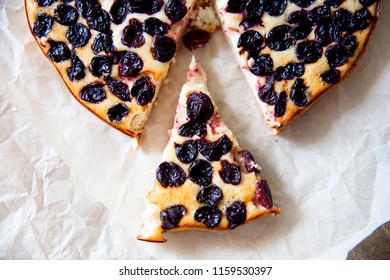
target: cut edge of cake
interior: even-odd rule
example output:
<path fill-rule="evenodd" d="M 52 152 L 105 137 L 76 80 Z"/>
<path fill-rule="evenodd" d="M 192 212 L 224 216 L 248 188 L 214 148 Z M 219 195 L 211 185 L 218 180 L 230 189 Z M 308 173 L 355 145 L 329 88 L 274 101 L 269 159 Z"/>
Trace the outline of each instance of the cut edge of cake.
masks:
<path fill-rule="evenodd" d="M 137 238 L 138 240 L 159 243 L 168 241 L 162 235 L 166 232 L 172 232 L 188 230 L 215 231 L 230 230 L 225 217 L 225 224 L 211 229 L 198 222 L 191 223 L 187 221 L 193 219 L 193 211 L 189 211 L 185 216 L 192 215 L 186 218 L 186 222 L 172 228 L 167 229 L 163 229 L 161 223 L 161 216 L 162 209 L 155 203 L 149 201 L 150 198 L 156 199 L 157 190 L 162 188 L 159 182 L 155 178 L 153 188 L 148 194 L 145 209 L 142 216 L 143 224 Z M 175 138 L 182 136 L 177 136 L 177 131 L 182 124 L 188 121 L 185 104 L 189 93 L 196 91 L 204 93 L 210 97 L 210 93 L 207 87 L 207 79 L 204 71 L 193 56 L 188 72 L 186 83 L 183 85 L 178 102 L 173 128 L 169 132 L 169 140 L 163 152 L 162 162 L 170 157 L 168 153 L 172 153 L 172 148 L 175 144 Z M 246 204 L 247 214 L 245 222 L 238 226 L 241 226 L 262 217 L 270 215 L 277 215 L 281 213 L 281 210 L 273 204 L 271 194 L 266 180 L 260 180 L 259 174 L 253 171 L 249 172 L 245 171 L 245 180 L 251 184 L 250 191 L 251 201 L 245 201 Z M 219 114 L 218 108 L 213 101 L 215 111 L 209 122 L 217 125 L 213 128 L 208 127 L 208 131 L 215 129 L 222 129 L 222 133 L 229 135 L 233 143 L 233 148 L 230 155 L 234 163 L 238 163 L 240 168 L 244 168 L 242 157 L 237 160 L 238 154 L 241 150 L 233 134 L 223 122 Z M 265 208 L 256 200 L 256 191 L 259 195 L 264 191 L 269 192 L 265 195 L 270 197 L 272 203 Z M 253 165 L 256 170 L 262 169 L 254 161 Z M 187 176 L 186 182 L 180 188 L 186 187 L 189 181 Z M 171 192 L 166 191 L 174 196 L 174 187 Z M 164 199 L 164 195 L 160 195 L 158 199 Z M 195 184 L 189 182 L 190 188 Z M 197 203 L 196 198 L 194 197 L 191 199 Z M 244 187 L 238 184 L 237 188 Z M 264 186 L 267 190 L 262 189 Z"/>

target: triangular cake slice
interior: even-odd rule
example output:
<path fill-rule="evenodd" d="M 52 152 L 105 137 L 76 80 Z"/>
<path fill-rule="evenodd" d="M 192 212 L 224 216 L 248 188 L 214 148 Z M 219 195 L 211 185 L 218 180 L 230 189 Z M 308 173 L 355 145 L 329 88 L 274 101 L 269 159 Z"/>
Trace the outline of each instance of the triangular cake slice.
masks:
<path fill-rule="evenodd" d="M 187 80 L 181 91 L 173 128 L 171 129 L 169 141 L 165 148 L 161 163 L 156 170 L 154 186 L 147 196 L 147 205 L 143 215 L 144 223 L 137 239 L 154 242 L 165 242 L 163 233 L 169 231 L 196 230 L 223 230 L 232 229 L 261 217 L 280 213 L 280 209 L 273 205 L 271 193 L 266 180 L 260 180 L 259 176 L 260 168 L 249 151 L 241 150 L 233 134 L 219 116 L 218 109 L 212 100 L 206 84 L 206 75 L 194 58 L 189 68 Z"/>
<path fill-rule="evenodd" d="M 73 1 L 43 0 L 25 0 L 26 13 L 31 31 L 41 49 L 55 67 L 74 97 L 83 105 L 100 118 L 117 129 L 133 137 L 133 143 L 137 146 L 149 114 L 156 100 L 163 81 L 174 58 L 179 41 L 189 20 L 192 16 L 197 0 L 77 0 Z"/>
<path fill-rule="evenodd" d="M 379 0 L 238 0 L 216 0 L 216 8 L 225 34 L 233 50 L 246 77 L 269 127 L 277 134 L 281 131 L 290 123 L 308 109 L 326 92 L 345 78 L 363 52 L 376 23 L 379 13 Z"/>

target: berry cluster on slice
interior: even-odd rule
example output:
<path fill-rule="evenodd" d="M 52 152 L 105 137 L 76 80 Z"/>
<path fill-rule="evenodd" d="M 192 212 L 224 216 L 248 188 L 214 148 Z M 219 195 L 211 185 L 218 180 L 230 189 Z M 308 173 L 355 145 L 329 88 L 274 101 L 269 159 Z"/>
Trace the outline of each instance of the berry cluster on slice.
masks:
<path fill-rule="evenodd" d="M 353 67 L 362 53 L 376 22 L 379 12 L 379 0 L 251 0 L 247 1 L 239 0 L 216 0 L 216 5 L 223 29 L 237 56 L 241 67 L 248 81 L 265 116 L 268 126 L 277 134 L 282 130 L 292 121 L 311 106 L 324 93 L 331 87 L 339 83 Z"/>
<path fill-rule="evenodd" d="M 30 28 L 40 47 L 56 68 L 74 97 L 96 115 L 111 125 L 134 138 L 137 145 L 162 83 L 175 56 L 178 41 L 181 37 L 194 9 L 197 0 L 60 0 L 25 0 L 25 6 Z"/>
<path fill-rule="evenodd" d="M 177 107 L 174 125 L 170 132 L 170 139 L 164 150 L 162 162 L 156 170 L 154 186 L 147 196 L 147 205 L 143 216 L 144 223 L 137 239 L 154 242 L 166 242 L 162 235 L 166 231 L 196 230 L 222 230 L 233 229 L 257 218 L 273 214 L 280 214 L 280 209 L 273 205 L 272 195 L 266 180 L 260 180 L 259 176 L 260 168 L 249 151 L 240 148 L 233 134 L 223 122 L 207 88 L 205 73 L 198 63 L 193 59 L 188 72 L 186 83 L 182 89 Z"/>

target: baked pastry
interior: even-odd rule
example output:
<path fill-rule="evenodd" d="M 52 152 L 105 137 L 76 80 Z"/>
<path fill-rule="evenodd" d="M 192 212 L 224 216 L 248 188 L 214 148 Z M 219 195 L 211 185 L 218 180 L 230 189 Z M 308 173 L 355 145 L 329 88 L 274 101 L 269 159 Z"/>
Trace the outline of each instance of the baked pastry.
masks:
<path fill-rule="evenodd" d="M 259 176 L 260 168 L 249 151 L 241 150 L 233 134 L 223 122 L 207 88 L 205 72 L 194 58 L 189 68 L 186 83 L 183 87 L 180 95 L 173 127 L 170 131 L 169 141 L 164 150 L 162 161 L 156 171 L 156 178 L 153 188 L 148 194 L 146 208 L 143 215 L 144 223 L 137 239 L 154 242 L 166 242 L 162 235 L 166 231 L 198 230 L 223 230 L 232 229 L 263 216 L 280 213 L 280 209 L 273 205 L 271 193 L 266 180 L 260 180 Z"/>
<path fill-rule="evenodd" d="M 277 134 L 282 130 L 292 121 L 313 105 L 324 93 L 343 79 L 353 67 L 362 53 L 373 30 L 379 13 L 379 0 L 374 0 L 216 0 L 216 7 L 225 34 L 253 91 L 269 127 Z"/>
<path fill-rule="evenodd" d="M 31 31 L 41 49 L 53 64 L 71 92 L 78 101 L 96 115 L 114 127 L 134 138 L 133 143 L 137 146 L 149 114 L 155 102 L 162 83 L 175 56 L 177 45 L 192 14 L 197 0 L 66 0 L 25 0 L 26 13 Z"/>

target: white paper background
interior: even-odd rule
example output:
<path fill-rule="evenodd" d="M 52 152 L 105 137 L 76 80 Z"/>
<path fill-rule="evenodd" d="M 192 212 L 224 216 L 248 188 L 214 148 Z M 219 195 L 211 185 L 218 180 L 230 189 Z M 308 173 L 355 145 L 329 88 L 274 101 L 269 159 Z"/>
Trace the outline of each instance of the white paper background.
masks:
<path fill-rule="evenodd" d="M 333 90 L 280 136 L 276 138 L 267 130 L 246 83 L 222 34 L 218 32 L 206 47 L 194 52 L 209 75 L 209 87 L 225 121 L 236 135 L 242 147 L 251 150 L 257 160 L 263 167 L 263 177 L 268 179 L 272 189 L 275 203 L 283 209 L 279 217 L 268 217 L 233 231 L 219 233 L 189 232 L 166 234 L 168 244 L 150 244 L 137 241 L 135 237 L 140 227 L 145 195 L 153 183 L 155 167 L 159 164 L 162 151 L 167 140 L 166 132 L 172 125 L 177 100 L 191 56 L 190 52 L 181 47 L 158 102 L 150 117 L 138 153 L 132 150 L 129 138 L 105 124 L 75 101 L 56 72 L 40 51 L 27 27 L 22 1 L 0 0 L 0 250 L 0 259 L 265 259 L 344 259 L 349 249 L 384 222 L 390 219 L 390 35 L 390 3 L 383 0 L 382 15 L 370 44 L 363 58 L 345 82 Z"/>

